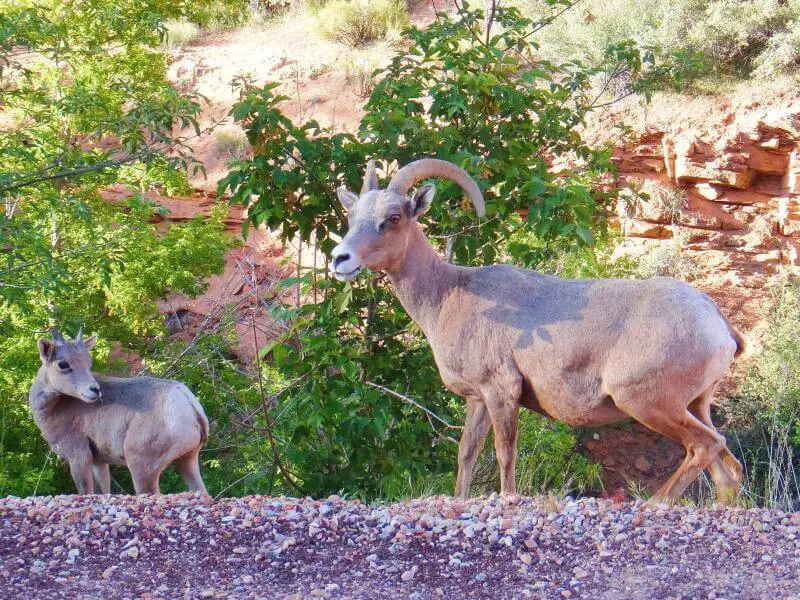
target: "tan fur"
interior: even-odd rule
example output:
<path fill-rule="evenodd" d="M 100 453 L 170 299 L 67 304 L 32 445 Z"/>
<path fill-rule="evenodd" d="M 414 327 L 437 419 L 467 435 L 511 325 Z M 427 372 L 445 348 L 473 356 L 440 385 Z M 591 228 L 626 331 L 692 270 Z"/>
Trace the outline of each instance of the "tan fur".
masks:
<path fill-rule="evenodd" d="M 34 418 L 51 449 L 68 463 L 79 494 L 110 493 L 109 464 L 124 465 L 130 469 L 136 493 L 158 494 L 160 473 L 173 461 L 190 491 L 207 493 L 199 469 L 198 456 L 208 437 L 208 422 L 202 407 L 188 388 L 180 382 L 147 377 L 129 378 L 106 377 L 92 374 L 89 350 L 94 344 L 95 339 L 67 341 L 57 334 L 55 341 L 40 340 L 39 344 L 42 363 L 29 395 L 29 399 Z"/>
<path fill-rule="evenodd" d="M 412 197 L 371 187 L 359 197 L 342 189 L 340 197 L 348 210 L 349 232 L 332 254 L 334 275 L 349 280 L 363 267 L 387 272 L 401 302 L 428 339 L 445 386 L 467 399 L 467 418 L 460 445 L 456 496 L 468 497 L 474 464 L 492 423 L 503 493 L 515 492 L 518 410 L 521 406 L 573 425 L 602 425 L 632 417 L 652 429 L 680 442 L 687 451 L 685 462 L 653 498 L 676 501 L 704 469 L 708 468 L 722 500 L 732 500 L 738 495 L 742 469 L 711 422 L 709 409 L 713 390 L 745 343 L 708 296 L 682 282 L 664 278 L 642 281 L 618 280 L 566 280 L 506 265 L 471 268 L 448 264 L 434 252 L 415 219 L 428 207 L 433 196 L 432 186 L 424 186 Z M 399 224 L 387 222 L 388 216 L 402 214 Z"/>

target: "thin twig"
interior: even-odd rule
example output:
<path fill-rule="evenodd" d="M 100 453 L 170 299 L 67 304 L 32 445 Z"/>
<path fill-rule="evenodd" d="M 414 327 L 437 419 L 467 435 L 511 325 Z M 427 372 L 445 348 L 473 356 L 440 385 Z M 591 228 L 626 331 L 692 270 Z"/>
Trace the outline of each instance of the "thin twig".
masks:
<path fill-rule="evenodd" d="M 449 429 L 461 430 L 464 428 L 449 423 L 434 413 L 411 398 L 382 385 L 369 381 L 365 381 L 364 383 L 369 386 L 379 389 L 404 401 L 414 406 L 425 413 L 429 417 L 439 422 Z M 441 436 L 457 444 L 459 443 L 456 440 L 448 436 Z"/>
<path fill-rule="evenodd" d="M 270 414 L 266 395 L 264 389 L 261 368 L 261 358 L 259 353 L 257 331 L 255 319 L 255 308 L 251 305 L 251 320 L 255 358 L 255 362 L 261 407 L 265 419 L 267 436 L 273 455 L 274 466 L 279 470 L 288 483 L 302 495 L 307 495 L 300 485 L 295 481 L 285 468 L 278 453 L 272 430 L 273 424 Z M 253 275 L 252 284 L 256 293 L 257 299 L 256 306 L 260 305 L 255 275 Z"/>

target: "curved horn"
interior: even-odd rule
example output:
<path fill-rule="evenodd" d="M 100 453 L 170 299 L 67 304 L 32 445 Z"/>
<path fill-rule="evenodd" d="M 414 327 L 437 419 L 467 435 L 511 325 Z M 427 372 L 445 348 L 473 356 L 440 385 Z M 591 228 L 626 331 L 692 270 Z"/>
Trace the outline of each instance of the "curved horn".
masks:
<path fill-rule="evenodd" d="M 65 338 L 64 340 L 63 336 L 59 330 L 54 327 L 51 330 L 52 336 L 54 341 L 57 345 L 61 345 L 65 343 Z"/>
<path fill-rule="evenodd" d="M 77 343 L 83 343 L 83 340 L 82 327 L 80 327 L 78 332 L 77 336 L 74 341 Z"/>
<path fill-rule="evenodd" d="M 481 191 L 471 176 L 465 171 L 451 162 L 429 158 L 424 158 L 412 162 L 401 168 L 393 177 L 387 189 L 405 195 L 414 184 L 429 177 L 439 177 L 448 179 L 456 183 L 467 193 L 475 208 L 478 216 L 485 216 L 485 206 Z"/>
<path fill-rule="evenodd" d="M 363 184 L 360 193 L 362 195 L 372 190 L 378 189 L 378 181 L 375 169 L 375 163 L 373 159 L 367 162 L 367 169 L 364 178 Z"/>

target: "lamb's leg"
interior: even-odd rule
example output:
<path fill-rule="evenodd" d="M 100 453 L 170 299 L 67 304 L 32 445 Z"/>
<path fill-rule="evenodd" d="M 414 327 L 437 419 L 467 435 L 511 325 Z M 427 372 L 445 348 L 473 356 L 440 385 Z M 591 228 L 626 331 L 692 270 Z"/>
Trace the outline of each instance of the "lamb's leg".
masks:
<path fill-rule="evenodd" d="M 458 474 L 456 482 L 454 496 L 462 498 L 468 498 L 475 464 L 482 448 L 491 423 L 486 406 L 480 399 L 468 398 L 466 419 L 459 446 L 458 461 Z"/>
<path fill-rule="evenodd" d="M 501 489 L 501 494 L 512 494 L 516 492 L 515 475 L 515 465 L 517 453 L 517 436 L 519 412 L 519 408 L 516 398 L 512 399 L 508 397 L 501 398 L 495 397 L 486 397 L 485 402 L 493 425 L 495 448 L 500 471 Z"/>
<path fill-rule="evenodd" d="M 189 490 L 194 492 L 207 493 L 205 486 L 200 473 L 199 462 L 199 448 L 182 456 L 175 461 L 176 468 L 186 484 Z"/>
<path fill-rule="evenodd" d="M 95 462 L 93 465 L 94 485 L 97 492 L 103 494 L 110 494 L 110 476 L 109 465 L 106 463 L 99 463 Z"/>
<path fill-rule="evenodd" d="M 78 495 L 94 494 L 94 485 L 92 470 L 92 463 L 91 458 L 88 454 L 87 456 L 78 456 L 74 457 L 69 460 L 70 472 L 75 483 Z"/>

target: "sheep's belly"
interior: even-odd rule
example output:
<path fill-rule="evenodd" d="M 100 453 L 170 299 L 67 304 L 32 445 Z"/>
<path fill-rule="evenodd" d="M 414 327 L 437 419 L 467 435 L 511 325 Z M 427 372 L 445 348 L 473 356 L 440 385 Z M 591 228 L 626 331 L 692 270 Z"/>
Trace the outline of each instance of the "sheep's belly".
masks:
<path fill-rule="evenodd" d="M 90 440 L 90 448 L 92 452 L 93 459 L 97 462 L 102 462 L 110 464 L 123 466 L 126 465 L 124 454 L 107 444 L 97 443 L 93 440 Z"/>
<path fill-rule="evenodd" d="M 536 393 L 526 385 L 519 405 L 528 409 L 556 420 L 575 426 L 589 426 L 602 425 L 616 422 L 626 419 L 627 415 L 618 409 L 610 396 L 594 394 L 590 395 L 579 395 L 557 398 L 541 393 Z"/>

